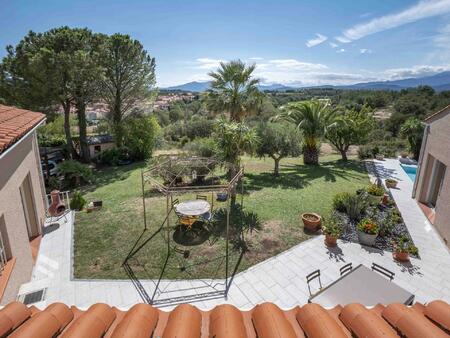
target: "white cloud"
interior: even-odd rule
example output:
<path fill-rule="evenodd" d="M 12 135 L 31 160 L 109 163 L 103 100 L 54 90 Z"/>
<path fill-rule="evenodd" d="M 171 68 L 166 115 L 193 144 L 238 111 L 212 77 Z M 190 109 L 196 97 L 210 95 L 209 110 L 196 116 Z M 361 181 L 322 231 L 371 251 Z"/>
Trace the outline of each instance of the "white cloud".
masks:
<path fill-rule="evenodd" d="M 335 38 L 338 42 L 343 43 L 347 43 L 351 42 L 351 40 L 347 38 L 342 36 L 339 36 Z"/>
<path fill-rule="evenodd" d="M 314 63 L 302 62 L 295 59 L 274 59 L 276 60 L 271 60 L 270 59 L 269 64 L 274 66 L 275 68 L 287 70 L 308 71 L 312 71 L 316 70 L 325 69 L 327 68 L 327 66 L 319 63 Z"/>
<path fill-rule="evenodd" d="M 372 52 L 372 50 L 371 49 L 361 48 L 360 51 L 361 54 L 371 54 Z"/>
<path fill-rule="evenodd" d="M 316 37 L 311 39 L 307 40 L 306 45 L 308 47 L 313 47 L 320 44 L 324 42 L 328 39 L 328 37 L 323 35 L 319 33 L 316 33 Z"/>
<path fill-rule="evenodd" d="M 328 44 L 333 48 L 337 48 L 339 45 L 337 43 L 331 42 Z"/>
<path fill-rule="evenodd" d="M 343 48 L 340 49 L 335 52 L 339 53 L 343 53 L 347 51 Z"/>
<path fill-rule="evenodd" d="M 196 63 L 195 68 L 202 69 L 209 69 L 209 70 L 218 68 L 219 67 L 221 62 L 226 62 L 226 60 L 217 59 L 207 58 L 198 58 L 197 60 L 196 58 Z"/>
<path fill-rule="evenodd" d="M 263 58 L 261 57 L 250 57 L 249 60 L 260 61 L 258 60 L 263 60 Z"/>
<path fill-rule="evenodd" d="M 435 44 L 438 48 L 446 49 L 450 49 L 450 24 L 447 24 L 447 25 L 443 27 L 439 30 L 439 34 L 435 36 L 433 40 Z"/>
<path fill-rule="evenodd" d="M 417 65 L 407 68 L 402 68 L 388 69 L 383 72 L 383 77 L 388 80 L 394 80 L 415 77 L 420 77 L 433 75 L 441 72 L 450 70 L 450 65 L 442 65 L 438 66 L 428 65 Z"/>
<path fill-rule="evenodd" d="M 424 0 L 402 11 L 392 14 L 385 15 L 360 24 L 358 24 L 344 31 L 342 35 L 336 38 L 339 42 L 346 43 L 363 38 L 368 35 L 394 28 L 412 22 L 431 17 L 442 15 L 450 12 L 450 0 Z"/>

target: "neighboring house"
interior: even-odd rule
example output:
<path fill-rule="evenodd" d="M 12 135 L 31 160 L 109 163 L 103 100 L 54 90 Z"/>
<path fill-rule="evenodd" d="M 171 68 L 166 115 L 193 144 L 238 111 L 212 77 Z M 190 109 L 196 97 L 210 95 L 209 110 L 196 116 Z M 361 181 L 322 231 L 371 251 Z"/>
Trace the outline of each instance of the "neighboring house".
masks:
<path fill-rule="evenodd" d="M 89 145 L 90 158 L 95 158 L 101 152 L 105 150 L 110 149 L 115 147 L 115 143 L 112 136 L 110 135 L 100 135 L 96 136 L 88 136 L 87 139 L 88 147 Z"/>
<path fill-rule="evenodd" d="M 445 108 L 429 116 L 425 120 L 425 128 L 420 157 L 418 170 L 413 192 L 413 196 L 422 206 L 428 217 L 441 235 L 448 247 L 450 243 L 450 105 Z"/>
<path fill-rule="evenodd" d="M 36 133 L 36 128 L 45 121 L 45 115 L 17 108 L 0 105 L 0 290 L 1 304 L 7 303 L 15 299 L 19 288 L 21 284 L 29 281 L 32 273 L 34 247 L 32 247 L 34 239 L 39 241 L 45 219 L 45 188 L 40 163 L 39 151 Z"/>

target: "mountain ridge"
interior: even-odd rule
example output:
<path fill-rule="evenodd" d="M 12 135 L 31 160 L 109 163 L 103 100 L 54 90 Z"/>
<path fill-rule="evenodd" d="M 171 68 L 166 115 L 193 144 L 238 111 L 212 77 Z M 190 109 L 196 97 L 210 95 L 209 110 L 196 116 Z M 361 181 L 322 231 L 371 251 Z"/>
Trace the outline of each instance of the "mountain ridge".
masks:
<path fill-rule="evenodd" d="M 330 88 L 356 90 L 360 89 L 373 90 L 399 90 L 416 87 L 422 85 L 426 85 L 430 86 L 437 91 L 443 91 L 450 90 L 450 71 L 445 71 L 433 75 L 421 77 L 412 77 L 403 79 L 395 80 L 364 82 L 347 85 L 328 85 L 306 86 L 290 86 L 277 83 L 266 85 L 258 85 L 259 89 L 265 91 L 282 91 L 299 89 L 318 88 Z M 164 88 L 160 88 L 164 90 L 174 90 L 196 92 L 204 92 L 210 88 L 210 81 L 201 82 L 197 81 L 194 81 L 179 85 Z"/>

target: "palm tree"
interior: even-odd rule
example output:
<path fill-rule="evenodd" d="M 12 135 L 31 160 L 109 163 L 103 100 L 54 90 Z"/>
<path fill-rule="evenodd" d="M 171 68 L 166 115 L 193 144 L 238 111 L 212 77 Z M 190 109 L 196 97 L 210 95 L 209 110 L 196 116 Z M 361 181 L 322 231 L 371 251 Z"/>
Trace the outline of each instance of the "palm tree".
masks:
<path fill-rule="evenodd" d="M 413 154 L 414 159 L 418 160 L 419 158 L 422 141 L 423 136 L 424 126 L 422 122 L 418 118 L 414 117 L 409 117 L 401 127 L 400 131 L 402 136 L 407 139 L 410 147 L 410 150 Z"/>
<path fill-rule="evenodd" d="M 293 124 L 302 132 L 304 141 L 303 142 L 303 158 L 305 164 L 318 164 L 319 150 L 319 139 L 325 135 L 327 129 L 334 124 L 335 111 L 330 109 L 329 103 L 322 101 L 305 101 L 290 103 L 283 107 L 281 113 L 274 118 L 284 120 Z"/>
<path fill-rule="evenodd" d="M 212 76 L 211 89 L 206 96 L 206 101 L 207 107 L 211 112 L 220 114 L 224 113 L 229 115 L 231 121 L 240 122 L 242 118 L 256 111 L 262 103 L 263 94 L 258 89 L 259 79 L 253 78 L 252 74 L 256 66 L 252 65 L 248 66 L 240 60 L 236 60 L 228 63 L 220 63 L 219 69 L 215 72 L 211 72 L 207 75 Z"/>

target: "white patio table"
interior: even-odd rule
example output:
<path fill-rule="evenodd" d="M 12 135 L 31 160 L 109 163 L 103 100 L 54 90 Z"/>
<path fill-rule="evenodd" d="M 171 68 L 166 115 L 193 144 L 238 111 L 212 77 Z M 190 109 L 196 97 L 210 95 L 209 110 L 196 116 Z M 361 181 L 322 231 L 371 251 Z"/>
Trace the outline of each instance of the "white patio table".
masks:
<path fill-rule="evenodd" d="M 211 208 L 210 204 L 206 201 L 202 200 L 193 200 L 191 201 L 181 202 L 175 206 L 175 209 L 178 214 L 186 216 L 200 216 L 205 214 L 209 212 Z"/>

